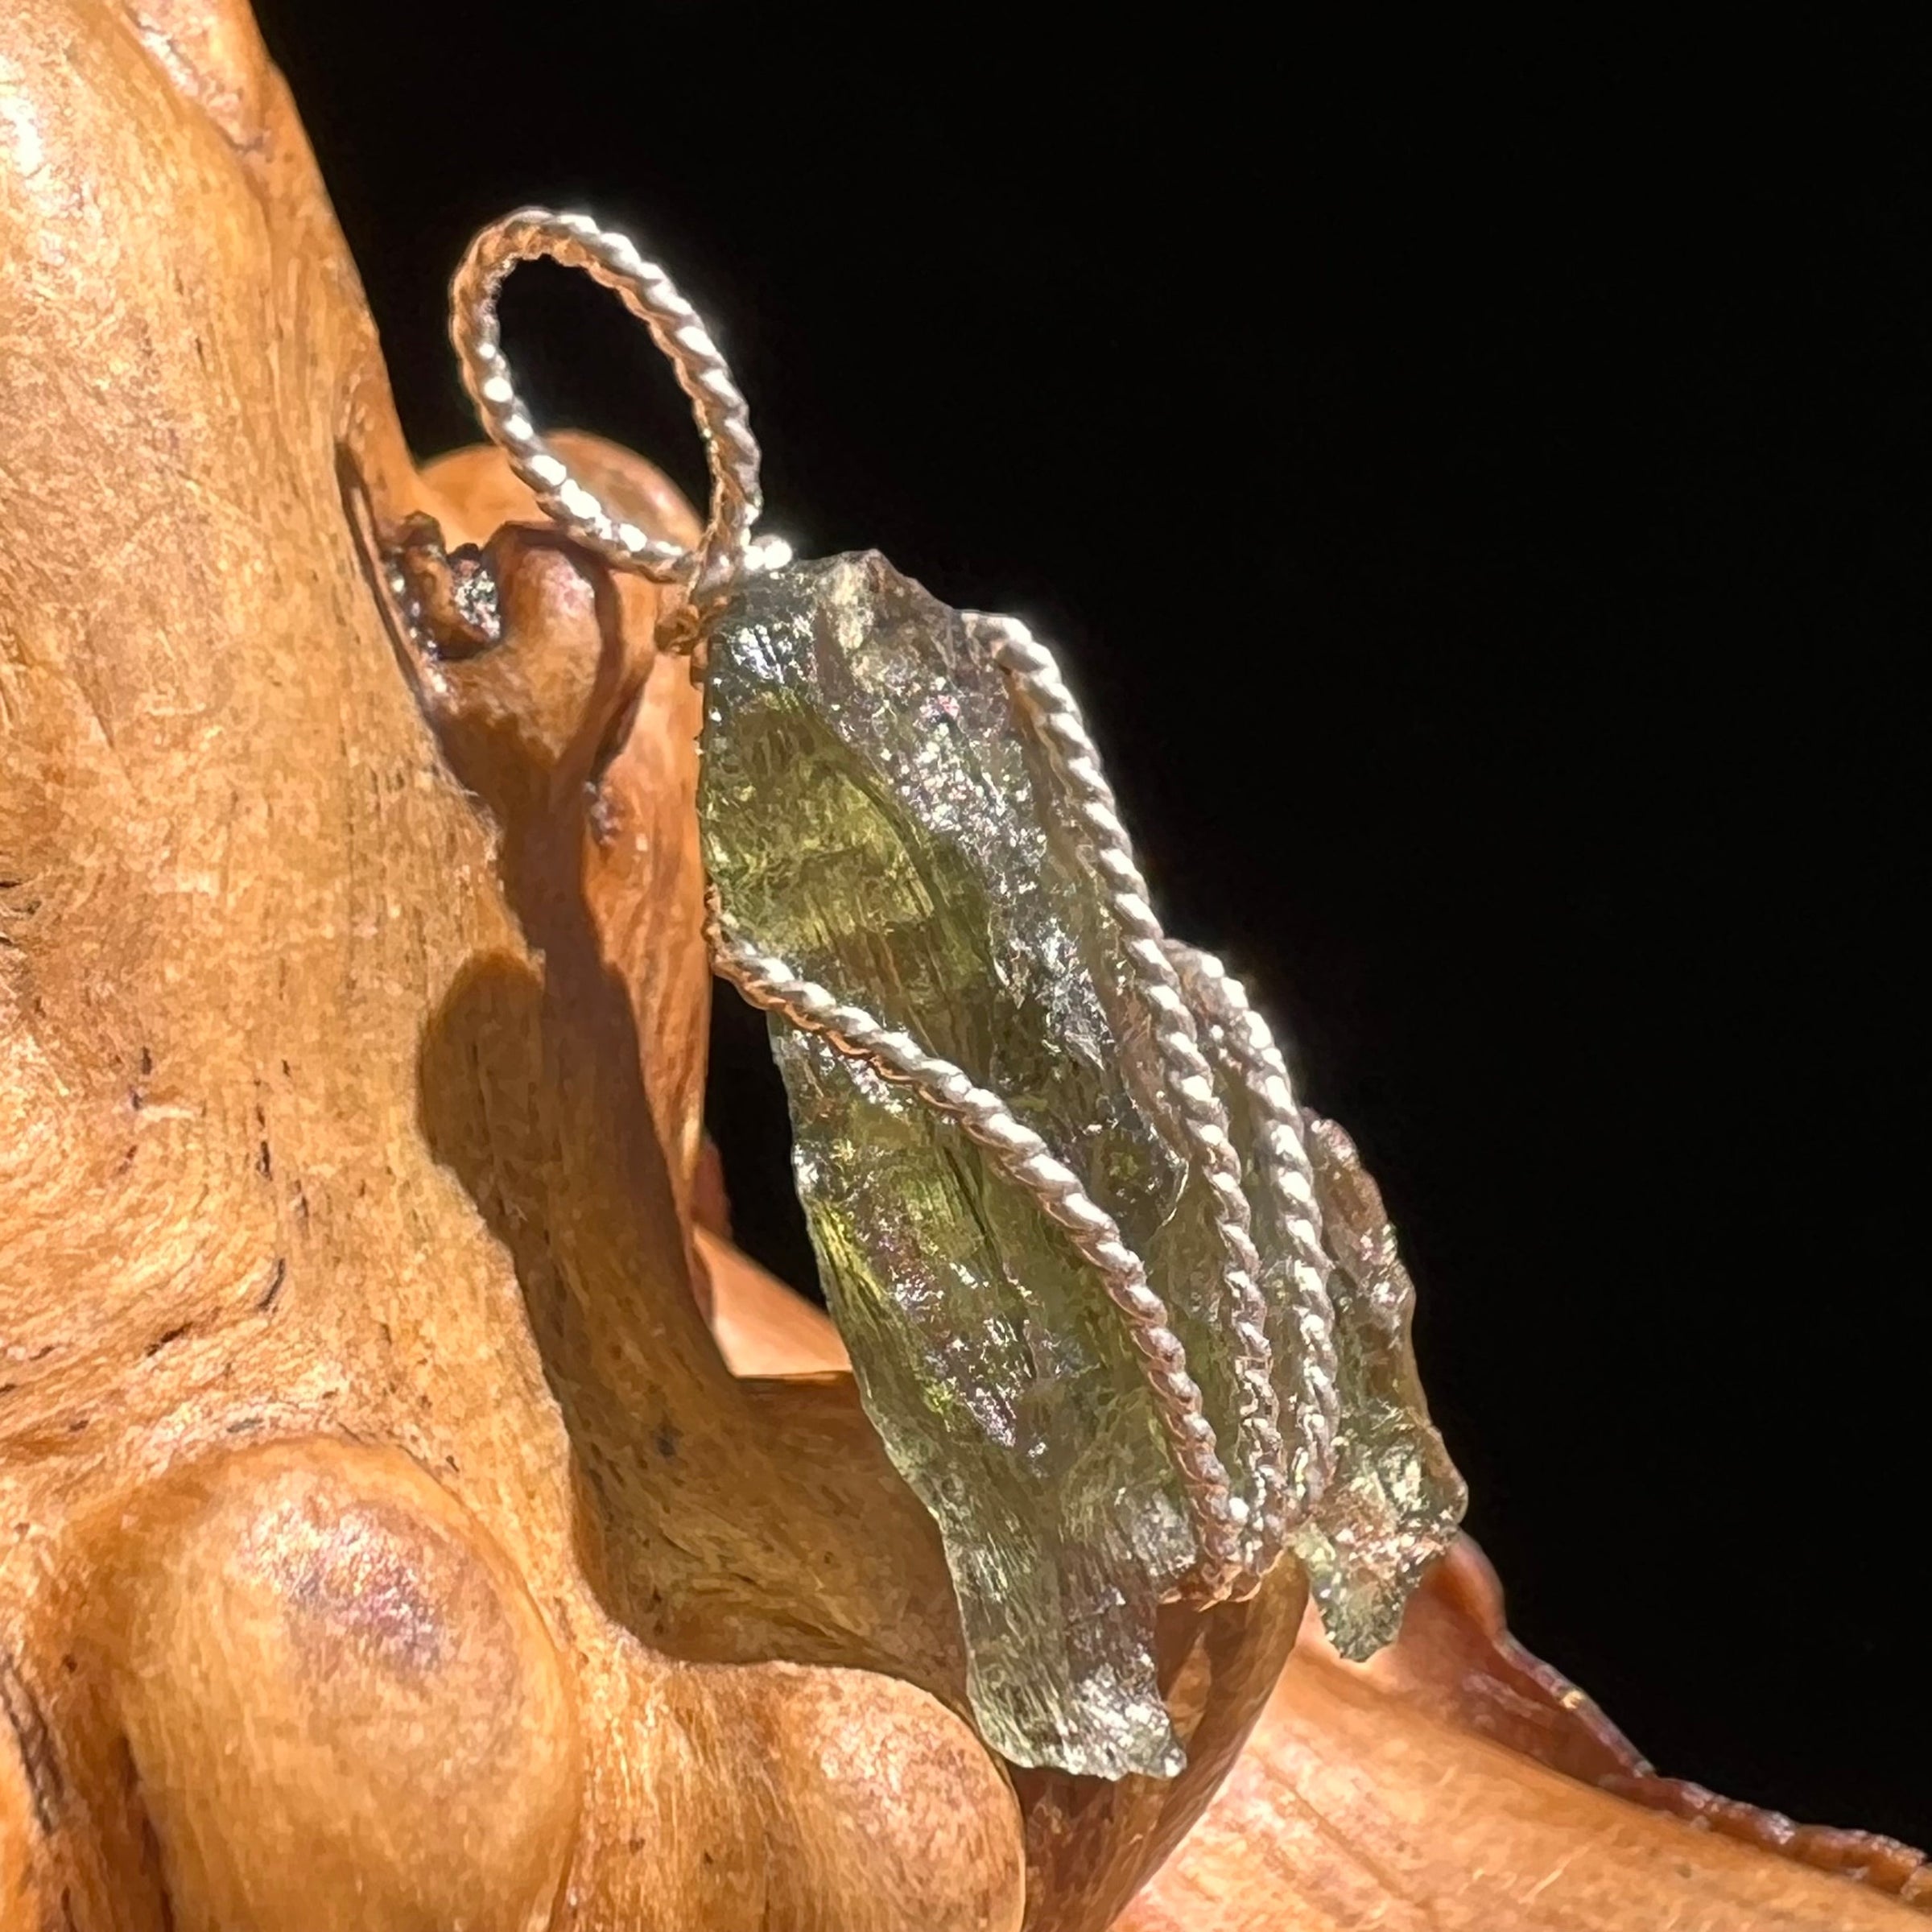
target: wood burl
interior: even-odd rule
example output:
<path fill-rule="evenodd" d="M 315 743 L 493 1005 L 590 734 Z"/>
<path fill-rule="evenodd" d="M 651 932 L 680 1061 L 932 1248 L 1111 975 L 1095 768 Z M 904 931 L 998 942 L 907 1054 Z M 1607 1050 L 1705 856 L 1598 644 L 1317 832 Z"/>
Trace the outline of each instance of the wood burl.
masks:
<path fill-rule="evenodd" d="M 1097 1932 L 1116 1920 L 1208 1803 L 1280 1679 L 1265 1741 L 1129 1922 L 1206 1928 L 1451 1924 L 1474 1870 L 1588 1860 L 1593 1885 L 1559 1921 L 1494 1896 L 1484 1925 L 1825 1926 L 1918 1922 L 1899 1904 L 1740 1844 L 1713 1864 L 1690 1828 L 1501 1744 L 1503 1818 L 1425 1801 L 1430 1765 L 1467 1766 L 1470 1740 L 1406 1678 L 1311 1678 L 1299 1579 L 1286 1570 L 1250 1604 L 1167 1617 L 1162 1666 L 1191 1768 L 1173 1784 L 1010 1772 L 970 1728 L 955 1613 L 935 1532 L 879 1451 L 824 1322 L 720 1244 L 700 1126 L 708 998 L 693 803 L 697 701 L 685 663 L 654 651 L 658 592 L 561 540 L 490 452 L 417 467 L 402 441 L 366 308 L 293 109 L 240 0 L 10 0 L 0 27 L 0 1922 L 39 1932 Z M 440 542 L 486 543 L 502 584 L 502 638 L 487 647 L 427 652 L 398 617 L 379 555 L 429 518 Z M 648 464 L 579 437 L 572 462 L 627 515 L 687 543 L 691 514 Z M 1652 1886 L 1635 1917 L 1615 1904 L 1626 1840 Z M 1351 1858 L 1391 1874 L 1407 1918 L 1348 1880 Z"/>

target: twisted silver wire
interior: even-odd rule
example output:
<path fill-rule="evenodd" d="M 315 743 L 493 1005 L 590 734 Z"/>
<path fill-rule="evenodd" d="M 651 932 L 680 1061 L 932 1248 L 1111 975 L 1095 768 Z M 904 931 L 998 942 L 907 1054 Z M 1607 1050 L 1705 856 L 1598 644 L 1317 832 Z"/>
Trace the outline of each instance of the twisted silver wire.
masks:
<path fill-rule="evenodd" d="M 1197 1165 L 1212 1193 L 1216 1228 L 1224 1253 L 1223 1281 L 1232 1307 L 1235 1367 L 1244 1399 L 1243 1427 L 1252 1441 L 1258 1505 L 1250 1549 L 1251 1578 L 1257 1582 L 1280 1552 L 1290 1526 L 1286 1507 L 1286 1467 L 1267 1321 L 1241 1164 L 1208 1062 L 1200 1051 L 1195 1021 L 1092 739 L 1052 654 L 1015 619 L 973 613 L 969 619 L 989 642 L 1024 719 L 1038 737 L 1067 794 L 1084 861 L 1095 875 L 1118 929 L 1137 990 L 1154 1018 L 1153 1034 L 1166 1089 Z"/>
<path fill-rule="evenodd" d="M 1256 1166 L 1270 1199 L 1286 1248 L 1290 1278 L 1287 1300 L 1299 1347 L 1295 1363 L 1298 1393 L 1293 1422 L 1295 1446 L 1290 1465 L 1290 1527 L 1298 1527 L 1322 1501 L 1333 1473 L 1340 1413 L 1335 1315 L 1329 1284 L 1334 1265 L 1324 1246 L 1302 1111 L 1295 1098 L 1285 1062 L 1265 1019 L 1249 1003 L 1245 987 L 1214 955 L 1171 941 L 1168 949 L 1191 1005 L 1205 1025 L 1209 1049 L 1228 1075 L 1245 1087 L 1257 1115 Z"/>
<path fill-rule="evenodd" d="M 978 1085 L 956 1064 L 926 1051 L 906 1033 L 894 1030 L 732 932 L 714 887 L 706 898 L 705 934 L 716 970 L 752 1005 L 773 1013 L 915 1096 L 985 1149 L 996 1166 L 1063 1229 L 1100 1278 L 1105 1292 L 1125 1319 L 1181 1476 L 1199 1553 L 1188 1594 L 1205 1603 L 1222 1600 L 1242 1581 L 1245 1504 L 1234 1494 L 1198 1388 L 1187 1371 L 1184 1346 L 1171 1328 L 1167 1306 L 1149 1284 L 1144 1263 L 1123 1241 L 1117 1222 L 1084 1191 L 1079 1179 L 995 1093 Z"/>
<path fill-rule="evenodd" d="M 452 282 L 450 332 L 464 382 L 485 431 L 506 452 L 517 475 L 535 492 L 546 513 L 583 543 L 617 565 L 686 587 L 692 608 L 701 609 L 729 588 L 743 569 L 750 532 L 762 507 L 758 447 L 750 431 L 747 407 L 702 321 L 661 266 L 645 258 L 630 239 L 584 215 L 526 207 L 497 220 L 474 237 Z M 649 331 L 690 401 L 704 442 L 712 485 L 708 526 L 696 550 L 687 551 L 617 517 L 576 478 L 535 427 L 518 395 L 501 341 L 496 302 L 502 284 L 516 265 L 542 256 L 583 270 L 617 295 Z"/>

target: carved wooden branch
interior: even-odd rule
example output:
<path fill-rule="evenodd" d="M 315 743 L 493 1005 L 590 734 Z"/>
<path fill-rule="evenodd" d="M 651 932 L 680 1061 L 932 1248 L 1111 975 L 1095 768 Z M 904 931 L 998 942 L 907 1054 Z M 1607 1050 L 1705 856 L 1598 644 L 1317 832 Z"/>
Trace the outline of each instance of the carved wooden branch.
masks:
<path fill-rule="evenodd" d="M 290 104 L 238 0 L 15 0 L 0 40 L 0 1898 L 10 1927 L 1012 1929 L 1100 1932 L 1206 1805 L 1279 1673 L 1302 1608 L 1298 1582 L 1165 1631 L 1168 1687 L 1193 1763 L 1174 1784 L 1007 1774 L 968 1727 L 953 1608 L 931 1524 L 888 1468 L 843 1377 L 746 1380 L 728 1368 L 701 1311 L 708 1253 L 738 1365 L 821 1368 L 838 1359 L 811 1318 L 695 1234 L 706 998 L 691 797 L 695 699 L 683 664 L 652 655 L 655 592 L 560 543 L 489 454 L 415 469 L 401 441 L 365 310 Z M 1377 1707 L 1296 1670 L 1278 1698 L 1268 1749 L 1236 1787 L 1245 1844 L 1185 1854 L 1173 1885 L 1203 1887 L 1213 1859 L 1274 1861 L 1263 1916 L 1216 1919 L 1170 1888 L 1138 1909 L 1144 1926 L 1324 1923 L 1327 1896 L 1286 1864 L 1305 1799 L 1281 1725 L 1319 1726 L 1328 1767 L 1399 1748 L 1384 1812 L 1430 1762 L 1409 1706 Z M 423 516 L 447 543 L 489 542 L 504 591 L 502 643 L 426 658 L 398 628 L 375 552 Z M 1538 1847 L 1619 1828 L 1705 1840 L 1528 1765 L 1550 1801 Z M 629 515 L 674 535 L 690 514 L 647 464 L 586 439 L 573 457 Z M 1726 1884 L 1820 1887 L 1874 1926 L 1900 1908 L 1754 1854 L 1726 1851 Z M 1454 1888 L 1461 1814 L 1445 1817 L 1429 1884 Z"/>

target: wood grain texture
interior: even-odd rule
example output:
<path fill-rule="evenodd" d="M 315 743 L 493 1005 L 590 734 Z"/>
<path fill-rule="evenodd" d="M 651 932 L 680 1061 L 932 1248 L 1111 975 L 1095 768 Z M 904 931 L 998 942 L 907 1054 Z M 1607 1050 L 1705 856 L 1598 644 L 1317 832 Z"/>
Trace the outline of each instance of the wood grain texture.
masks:
<path fill-rule="evenodd" d="M 1292 1659 L 1247 1752 L 1205 1818 L 1123 1922 L 1121 1932 L 1330 1932 L 1370 1926 L 1387 1932 L 1907 1932 L 1926 1923 L 1922 1914 L 1872 1889 L 1688 1825 L 1569 1779 L 1550 1768 L 1393 1699 L 1360 1672 L 1311 1650 Z"/>
<path fill-rule="evenodd" d="M 1166 1620 L 1162 1662 L 1193 1766 L 1174 1785 L 1009 1774 L 966 1723 L 956 1624 L 936 1535 L 882 1458 L 825 1323 L 722 1245 L 700 1129 L 708 979 L 699 936 L 691 684 L 654 650 L 657 593 L 562 543 L 489 452 L 417 468 L 402 444 L 369 321 L 291 107 L 243 8 L 226 0 L 13 0 L 0 21 L 0 1922 L 43 1932 L 443 1928 L 562 1932 L 1101 1932 L 1177 1842 L 1187 1841 L 1129 1926 L 1875 1927 L 1917 1922 L 1885 1897 L 1581 1782 L 1630 1774 L 1633 1796 L 1683 1807 L 1528 1700 L 1509 1736 L 1472 1715 L 1465 1625 L 1360 1674 L 1295 1641 L 1303 1592 L 1286 1572 L 1253 1605 Z M 447 542 L 487 543 L 504 589 L 500 645 L 430 655 L 400 626 L 373 552 L 423 515 Z M 654 530 L 689 535 L 690 512 L 648 464 L 584 438 L 569 444 L 579 473 Z M 1811 1839 L 1806 1856 L 1868 1858 L 1907 1897 L 1921 1882 L 1909 1854 Z M 1205 1823 L 1187 1835 L 1279 1677 L 1266 1726 Z"/>
<path fill-rule="evenodd" d="M 0 1914 L 10 1928 L 727 1928 L 1096 1931 L 1198 1810 L 1293 1639 L 1299 1586 L 1170 1632 L 1171 1668 L 1203 1767 L 1185 1786 L 1015 1787 L 966 1723 L 956 1619 L 932 1525 L 887 1466 L 843 1376 L 764 1381 L 733 1374 L 705 1323 L 695 1241 L 707 998 L 693 812 L 695 697 L 683 664 L 654 654 L 656 593 L 560 543 L 490 454 L 416 469 L 402 444 L 366 312 L 291 105 L 242 7 L 215 0 L 18 0 L 0 28 Z M 429 657 L 399 627 L 371 550 L 426 514 L 448 541 L 489 542 L 502 584 L 506 634 L 487 652 Z M 584 440 L 572 452 L 634 514 L 670 534 L 690 514 L 648 464 Z"/>
<path fill-rule="evenodd" d="M 1121 1932 L 1301 1932 L 1369 1926 L 1411 1932 L 1908 1932 L 1932 1906 L 1932 1876 L 1920 1853 L 1874 1834 L 1807 1827 L 1655 1774 L 1591 1700 L 1509 1637 L 1495 1575 L 1466 1538 L 1424 1583 L 1397 1643 L 1364 1666 L 1347 1664 L 1327 1646 L 1311 1620 L 1236 1772 L 1177 1854 L 1122 1921 Z"/>
<path fill-rule="evenodd" d="M 1311 1612 L 1265 1712 L 1213 1805 L 1117 1926 L 1129 1932 L 1909 1932 L 1932 1907 L 1932 1869 L 1914 1850 L 1874 1834 L 1808 1827 L 1656 1775 L 1592 1700 L 1508 1636 L 1500 1585 L 1480 1552 L 1465 1538 L 1425 1582 L 1397 1643 L 1364 1666 L 1344 1662 L 1326 1643 Z M 829 1322 L 732 1250 L 707 1238 L 721 1331 L 766 1364 L 814 1366 L 839 1346 Z"/>

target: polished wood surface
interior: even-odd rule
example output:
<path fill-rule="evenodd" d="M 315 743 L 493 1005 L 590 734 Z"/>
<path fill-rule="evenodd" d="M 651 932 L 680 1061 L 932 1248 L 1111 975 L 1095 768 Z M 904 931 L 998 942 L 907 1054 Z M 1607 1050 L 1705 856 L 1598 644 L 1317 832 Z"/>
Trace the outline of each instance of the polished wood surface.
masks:
<path fill-rule="evenodd" d="M 236 0 L 16 0 L 0 27 L 0 1916 L 10 1927 L 518 1928 L 1098 1928 L 1203 1806 L 1294 1638 L 1299 1586 L 1167 1634 L 1199 1769 L 1181 1785 L 1016 1789 L 967 1723 L 956 1614 L 932 1525 L 888 1467 L 843 1375 L 767 1381 L 732 1374 L 704 1320 L 696 1219 L 707 1000 L 692 801 L 696 700 L 684 663 L 654 655 L 657 592 L 561 544 L 490 452 L 417 468 L 402 442 L 366 311 L 289 99 Z M 382 562 L 423 533 L 491 544 L 506 621 L 501 645 L 427 653 L 398 622 Z M 574 459 L 634 516 L 675 534 L 691 514 L 648 464 L 581 440 Z"/>
<path fill-rule="evenodd" d="M 1100 1932 L 1185 1839 L 1129 1926 L 1867 1926 L 1900 1918 L 1880 1896 L 1641 1810 L 1303 1648 L 1226 1794 L 1189 1837 L 1294 1645 L 1303 1593 L 1286 1572 L 1252 1606 L 1168 1619 L 1162 1656 L 1192 1767 L 1173 1785 L 1009 1773 L 973 1736 L 945 1566 L 930 1523 L 883 1460 L 824 1320 L 733 1254 L 700 1140 L 707 1000 L 692 806 L 696 698 L 685 664 L 654 652 L 658 592 L 561 543 L 490 452 L 417 467 L 402 444 L 362 297 L 289 100 L 238 0 L 12 0 L 0 20 L 0 1920 L 40 1932 Z M 398 617 L 384 553 L 487 543 L 502 586 L 503 640 L 428 651 Z M 639 458 L 577 438 L 578 470 L 639 522 L 689 536 L 691 512 Z"/>

